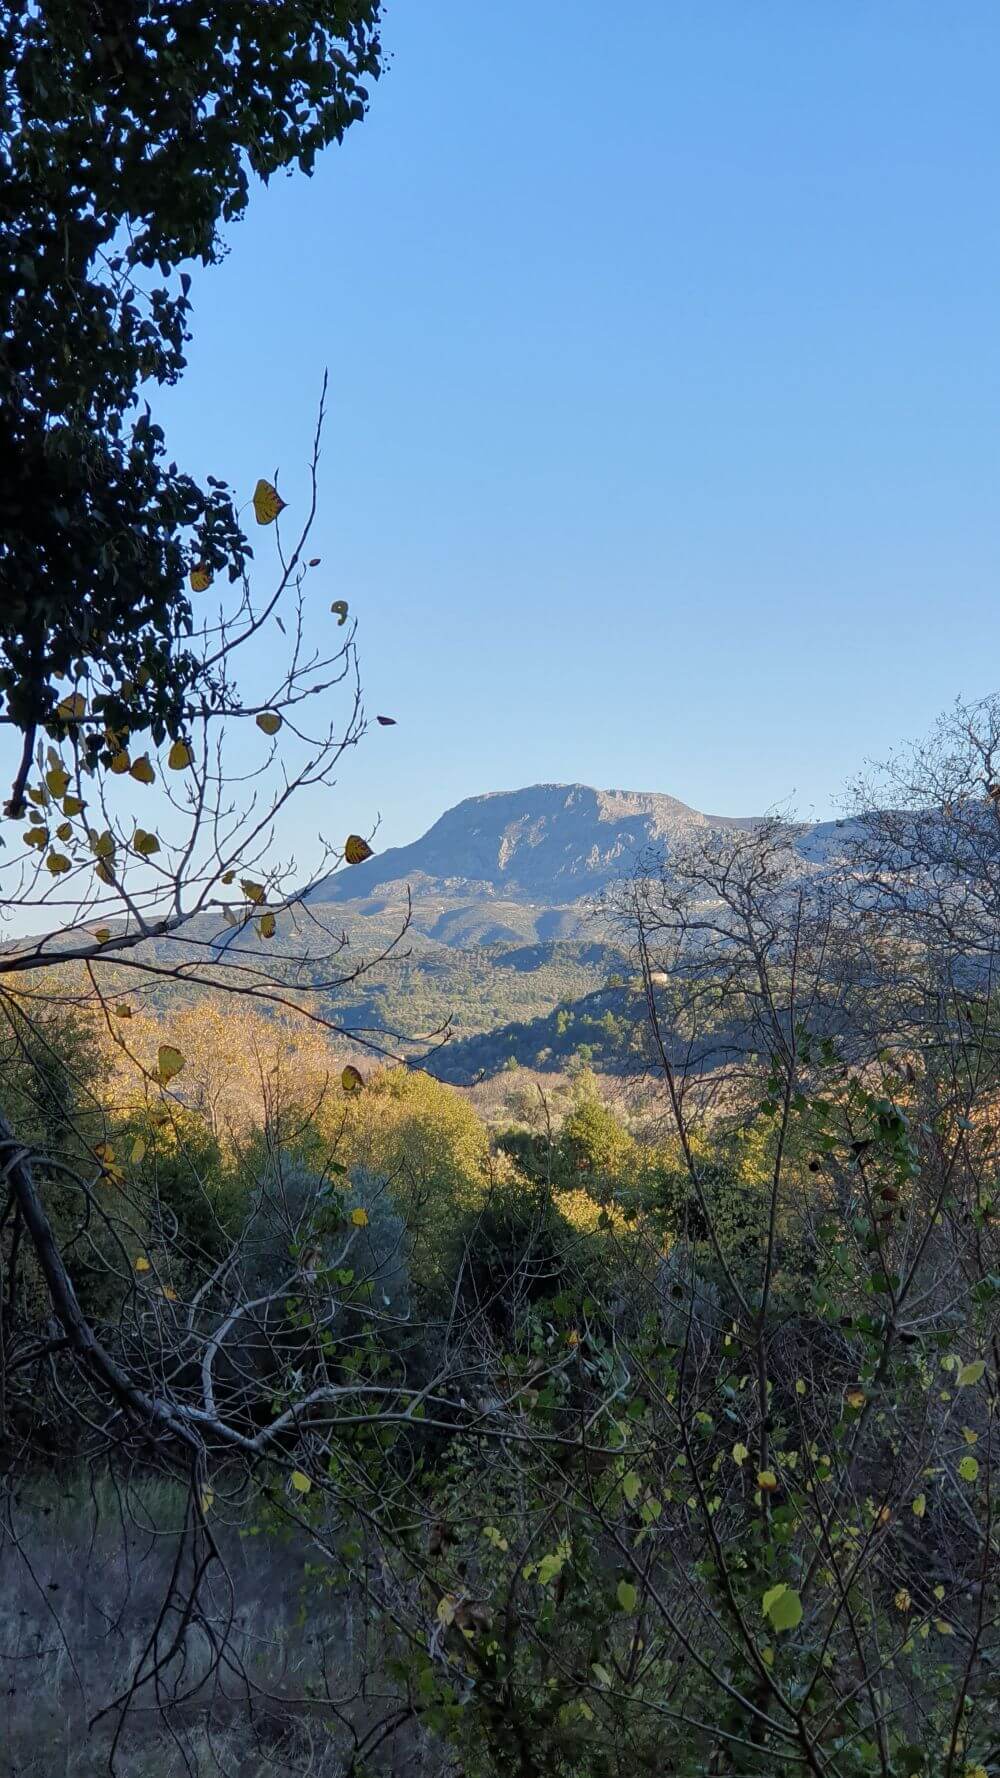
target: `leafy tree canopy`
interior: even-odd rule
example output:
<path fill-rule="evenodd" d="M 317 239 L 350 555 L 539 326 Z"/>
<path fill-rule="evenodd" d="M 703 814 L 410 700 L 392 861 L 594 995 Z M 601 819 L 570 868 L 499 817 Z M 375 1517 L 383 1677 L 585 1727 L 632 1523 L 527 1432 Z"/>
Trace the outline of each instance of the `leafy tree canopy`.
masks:
<path fill-rule="evenodd" d="M 379 0 L 35 0 L 5 8 L 0 23 L 0 296 L 4 320 L 0 359 L 0 442 L 6 467 L 0 489 L 0 709 L 6 721 L 25 731 L 59 723 L 60 682 L 88 662 L 99 689 L 92 710 L 109 726 L 177 734 L 188 694 L 203 672 L 184 640 L 193 626 L 187 576 L 195 567 L 240 577 L 249 551 L 227 486 L 211 477 L 204 488 L 166 457 L 163 435 L 142 395 L 146 385 L 175 383 L 184 367 L 191 304 L 185 262 L 215 263 L 224 252 L 222 232 L 247 206 L 252 175 L 266 180 L 281 167 L 311 172 L 318 152 L 363 116 L 380 65 Z"/>

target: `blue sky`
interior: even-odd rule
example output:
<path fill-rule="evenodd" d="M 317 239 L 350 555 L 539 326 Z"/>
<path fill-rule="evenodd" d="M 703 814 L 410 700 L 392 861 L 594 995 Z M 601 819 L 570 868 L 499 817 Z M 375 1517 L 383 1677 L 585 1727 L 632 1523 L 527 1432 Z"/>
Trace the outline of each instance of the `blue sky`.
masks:
<path fill-rule="evenodd" d="M 195 335 L 186 382 L 160 404 L 172 450 L 192 468 L 224 475 L 246 492 L 277 464 L 294 499 L 324 366 L 333 390 L 316 543 L 316 634 L 339 596 L 357 612 L 369 708 L 397 716 L 346 764 L 336 796 L 302 811 L 303 829 L 365 828 L 381 812 L 380 844 L 407 842 L 461 796 L 545 780 L 666 791 L 713 813 L 751 813 L 790 797 L 800 812 L 826 815 L 861 762 L 924 730 L 950 701 L 997 685 L 1000 135 L 996 104 L 1000 13 L 994 4 L 764 4 L 505 0 L 394 0 L 384 26 L 392 61 L 365 121 L 310 179 L 279 180 L 258 193 L 223 266 L 196 279 Z"/>

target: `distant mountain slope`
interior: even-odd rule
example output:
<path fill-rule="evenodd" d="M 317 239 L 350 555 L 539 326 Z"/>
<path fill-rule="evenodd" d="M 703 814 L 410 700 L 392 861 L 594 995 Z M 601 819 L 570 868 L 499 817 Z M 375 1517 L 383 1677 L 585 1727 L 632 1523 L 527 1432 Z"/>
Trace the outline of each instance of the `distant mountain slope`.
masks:
<path fill-rule="evenodd" d="M 355 1021 L 374 1029 L 432 1032 L 448 1022 L 457 1042 L 473 1035 L 485 1035 L 547 1017 L 557 1007 L 574 1005 L 626 970 L 628 961 L 614 948 L 597 942 L 558 941 L 530 945 L 492 944 L 486 947 L 430 947 L 379 966 L 346 992 L 328 996 L 329 1014 L 345 1024 Z M 502 1062 L 511 1051 L 508 1044 L 498 1055 Z M 531 1054 L 547 1040 L 540 1037 Z"/>
<path fill-rule="evenodd" d="M 709 817 L 664 794 L 597 790 L 581 784 L 539 785 L 467 799 L 448 811 L 418 840 L 407 846 L 390 849 L 359 866 L 338 872 L 314 890 L 314 900 L 346 905 L 381 918 L 400 906 L 408 888 L 414 899 L 414 924 L 422 932 L 449 945 L 485 944 L 534 937 L 545 942 L 578 936 L 586 904 L 616 882 L 649 847 L 673 845 L 700 829 L 748 826 L 751 818 Z"/>
<path fill-rule="evenodd" d="M 425 1033 L 450 1023 L 455 1039 L 441 1055 L 439 1070 L 459 1080 L 500 1066 L 511 1057 L 533 1065 L 543 1051 L 552 1066 L 583 1042 L 608 1066 L 622 1038 L 623 991 L 607 984 L 630 973 L 615 932 L 594 917 L 594 904 L 651 849 L 669 851 L 699 833 L 748 828 L 754 819 L 707 816 L 666 795 L 544 784 L 466 799 L 442 815 L 421 838 L 329 876 L 311 892 L 312 909 L 280 916 L 271 955 L 295 959 L 303 982 L 323 976 L 325 1012 L 345 1025 L 377 1032 Z M 205 963 L 222 972 L 259 944 L 254 933 L 224 928 L 217 916 L 204 914 L 171 941 L 151 940 L 141 953 L 169 965 Z M 819 867 L 844 839 L 839 823 L 804 827 L 798 845 L 807 868 Z M 333 934 L 346 980 L 336 985 L 328 963 L 309 963 L 329 951 Z M 165 1004 L 182 988 L 165 979 L 149 991 Z M 409 929 L 401 936 L 408 894 L 413 898 Z"/>

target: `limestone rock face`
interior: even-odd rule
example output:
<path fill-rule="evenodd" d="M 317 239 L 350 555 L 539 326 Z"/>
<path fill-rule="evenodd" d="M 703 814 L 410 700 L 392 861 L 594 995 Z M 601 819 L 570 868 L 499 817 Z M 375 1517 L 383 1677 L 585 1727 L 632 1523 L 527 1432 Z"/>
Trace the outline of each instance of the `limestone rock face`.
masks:
<path fill-rule="evenodd" d="M 523 916 L 504 917 L 503 903 L 533 909 L 532 929 L 539 938 L 566 936 L 577 926 L 574 911 L 620 879 L 648 848 L 667 849 L 699 828 L 747 825 L 745 821 L 705 816 L 666 794 L 599 790 L 580 784 L 535 786 L 466 799 L 440 817 L 422 838 L 405 847 L 390 849 L 360 866 L 327 879 L 314 893 L 322 901 L 355 902 L 374 897 L 384 905 L 397 901 L 408 885 L 415 899 L 442 904 L 440 937 L 468 943 L 469 908 L 476 904 L 495 938 L 530 935 Z"/>

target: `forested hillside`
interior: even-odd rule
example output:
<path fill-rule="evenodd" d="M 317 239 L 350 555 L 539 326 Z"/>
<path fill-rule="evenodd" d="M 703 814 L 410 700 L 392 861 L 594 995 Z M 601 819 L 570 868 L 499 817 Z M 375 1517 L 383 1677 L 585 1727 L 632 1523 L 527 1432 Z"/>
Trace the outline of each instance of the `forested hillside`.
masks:
<path fill-rule="evenodd" d="M 289 957 L 260 961 L 270 904 L 241 885 L 243 950 L 221 990 L 187 943 L 163 993 L 163 939 L 154 970 L 98 931 L 87 958 L 10 970 L 5 991 L 4 1122 L 10 1197 L 4 1237 L 7 1510 L 24 1667 L 7 1716 L 19 1770 L 42 1772 L 51 1747 L 81 1773 L 117 1756 L 139 1775 L 219 1760 L 334 1773 L 386 1769 L 622 1773 L 637 1754 L 655 1770 L 667 1696 L 688 1723 L 676 1769 L 695 1777 L 716 1747 L 740 1747 L 740 1771 L 782 1770 L 802 1744 L 822 1774 L 877 1771 L 879 1735 L 914 1775 L 918 1733 L 986 1762 L 995 1732 L 992 1489 L 1000 1272 L 995 1184 L 1000 1088 L 988 960 L 996 919 L 997 787 L 982 778 L 1000 723 L 995 704 L 962 715 L 975 736 L 962 760 L 955 726 L 914 761 L 908 805 L 859 818 L 849 856 L 804 874 L 798 834 L 773 821 L 696 834 L 619 886 L 617 916 L 635 974 L 537 1021 L 387 1059 L 365 1025 L 329 1027 L 311 979 L 282 977 Z M 550 947 L 484 953 L 483 968 L 531 977 Z M 85 1685 L 45 1637 L 53 1610 Z M 118 1698 L 112 1716 L 85 1730 L 82 1701 Z M 932 767 L 953 778 L 947 811 L 930 797 Z M 477 1067 L 472 1091 L 437 1077 Z M 911 865 L 901 925 L 899 857 Z M 577 967 L 608 959 L 568 947 Z"/>
<path fill-rule="evenodd" d="M 863 768 L 860 729 L 918 716 L 957 636 L 989 655 L 969 587 L 996 564 L 971 541 L 987 352 L 968 319 L 995 287 L 981 188 L 991 87 L 986 18 L 909 13 L 886 61 L 881 9 L 768 9 L 399 7 L 399 61 L 376 0 L 18 0 L 0 13 L 0 774 L 0 1778 L 1000 1778 L 1000 696 L 958 700 L 927 734 Z M 828 821 L 700 812 L 669 796 L 549 782 L 465 798 L 468 785 L 563 771 L 669 780 L 781 797 L 801 769 Z M 901 218 L 897 164 L 907 145 L 923 170 L 918 203 Z M 917 52 L 935 64 L 909 117 L 905 73 Z M 947 626 L 920 576 L 947 573 Z M 888 285 L 878 281 L 893 237 L 908 255 Z M 975 105 L 952 72 L 986 69 Z M 305 353 L 317 401 L 302 423 Z"/>

